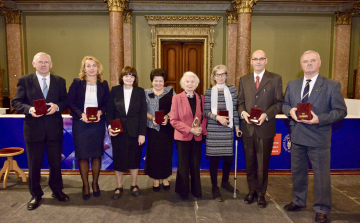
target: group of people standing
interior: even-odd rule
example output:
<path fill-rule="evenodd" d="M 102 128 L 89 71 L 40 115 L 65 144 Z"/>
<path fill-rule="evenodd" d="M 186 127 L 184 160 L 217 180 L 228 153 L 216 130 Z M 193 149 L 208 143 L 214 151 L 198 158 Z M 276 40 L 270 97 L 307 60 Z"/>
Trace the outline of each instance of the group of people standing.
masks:
<path fill-rule="evenodd" d="M 95 57 L 85 56 L 81 63 L 79 77 L 74 79 L 67 95 L 65 80 L 49 73 L 52 64 L 50 55 L 41 52 L 35 55 L 32 63 L 37 72 L 19 78 L 17 91 L 12 102 L 13 108 L 19 112 L 25 114 L 24 131 L 29 167 L 29 187 L 32 197 L 28 204 L 28 210 L 37 209 L 43 193 L 40 186 L 40 173 L 44 149 L 46 148 L 50 169 L 49 185 L 55 198 L 61 201 L 69 201 L 69 196 L 62 192 L 63 187 L 61 171 L 62 125 L 61 113 L 69 106 L 73 120 L 73 134 L 75 145 L 75 156 L 78 160 L 82 183 L 82 198 L 87 201 L 91 196 L 88 176 L 91 159 L 92 182 L 91 186 L 94 198 L 100 196 L 100 189 L 98 184 L 105 131 L 110 135 L 113 149 L 113 165 L 117 185 L 111 198 L 119 199 L 123 194 L 122 174 L 130 169 L 131 179 L 130 191 L 133 196 L 138 196 L 140 192 L 137 182 L 143 144 L 147 135 L 147 146 L 144 172 L 154 179 L 153 189 L 156 193 L 162 188 L 167 191 L 171 188 L 167 179 L 172 173 L 172 155 L 174 138 L 177 147 L 178 163 L 175 190 L 183 200 L 189 200 L 189 193 L 199 199 L 202 195 L 200 176 L 200 167 L 202 140 L 206 137 L 206 155 L 210 160 L 210 171 L 213 198 L 218 201 L 223 201 L 218 185 L 217 176 L 220 160 L 223 160 L 221 187 L 233 193 L 235 188 L 229 183 L 229 176 L 233 161 L 233 145 L 235 136 L 239 137 L 243 135 L 243 143 L 249 192 L 244 199 L 245 203 L 250 204 L 256 201 L 259 207 L 264 208 L 267 203 L 265 199 L 268 179 L 268 171 L 274 137 L 276 133 L 275 116 L 282 111 L 290 120 L 292 145 L 291 150 L 294 201 L 284 207 L 288 212 L 305 207 L 307 188 L 307 162 L 311 161 L 314 172 L 316 222 L 324 222 L 331 209 L 330 158 L 331 124 L 346 117 L 346 106 L 340 91 L 340 83 L 319 75 L 320 57 L 316 51 L 307 51 L 301 56 L 300 63 L 304 72 L 304 77 L 290 82 L 283 101 L 281 76 L 265 70 L 267 59 L 264 51 L 258 50 L 252 54 L 251 62 L 254 72 L 240 78 L 238 93 L 235 87 L 227 85 L 229 74 L 225 65 L 215 66 L 211 74 L 212 87 L 206 91 L 205 96 L 198 95 L 195 91 L 200 81 L 194 72 L 185 72 L 179 83 L 184 90 L 177 95 L 171 86 L 165 87 L 167 75 L 162 69 L 153 69 L 150 74 L 152 88 L 145 90 L 137 86 L 139 79 L 136 69 L 128 66 L 122 69 L 119 79 L 119 85 L 112 88 L 110 93 L 108 84 L 103 75 L 103 67 Z M 312 105 L 313 120 L 297 120 L 296 107 L 305 97 Z M 47 115 L 37 115 L 32 102 L 38 99 L 45 99 L 48 110 Z M 263 111 L 256 125 L 249 120 L 251 108 L 259 108 Z M 88 107 L 97 107 L 96 120 L 89 120 L 86 113 Z M 120 119 L 123 131 L 119 133 L 113 130 L 110 123 L 116 119 Z M 156 119 L 156 111 L 163 111 L 164 117 L 159 123 Z"/>

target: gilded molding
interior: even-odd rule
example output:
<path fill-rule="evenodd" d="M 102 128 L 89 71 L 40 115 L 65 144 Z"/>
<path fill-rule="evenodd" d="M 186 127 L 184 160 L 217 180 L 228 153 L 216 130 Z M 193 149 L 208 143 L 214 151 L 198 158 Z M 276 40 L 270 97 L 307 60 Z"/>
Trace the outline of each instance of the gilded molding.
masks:
<path fill-rule="evenodd" d="M 227 20 L 228 22 L 226 23 L 231 24 L 237 24 L 238 22 L 238 15 L 236 10 L 226 10 L 227 16 Z"/>
<path fill-rule="evenodd" d="M 237 10 L 237 13 L 252 13 L 253 11 L 253 6 L 256 4 L 257 0 L 235 0 L 231 2 L 234 9 Z"/>
<path fill-rule="evenodd" d="M 352 12 L 343 12 L 337 11 L 339 12 L 335 12 L 336 16 L 336 25 L 351 25 L 352 19 L 352 17 L 356 14 Z"/>
<path fill-rule="evenodd" d="M 124 10 L 128 7 L 129 1 L 130 0 L 104 0 L 104 2 L 107 2 L 107 7 L 110 13 L 110 11 L 113 11 L 124 12 Z"/>
<path fill-rule="evenodd" d="M 185 21 L 190 20 L 188 21 L 194 20 L 198 20 L 209 21 L 213 20 L 214 21 L 219 21 L 221 17 L 219 16 L 204 16 L 188 15 L 190 16 L 184 15 L 165 15 L 145 15 L 145 19 L 149 21 L 150 20 L 160 20 L 179 21 Z"/>
<path fill-rule="evenodd" d="M 360 10 L 360 2 L 358 3 L 357 3 L 353 5 L 353 9 L 358 10 Z"/>
<path fill-rule="evenodd" d="M 0 2 L 0 8 L 3 8 L 5 6 L 5 2 L 1 1 Z"/>
<path fill-rule="evenodd" d="M 6 10 L 2 11 L 2 15 L 5 17 L 6 23 L 7 24 L 21 24 L 21 10 L 17 9 L 19 10 Z"/>
<path fill-rule="evenodd" d="M 124 10 L 124 23 L 131 23 L 131 19 L 133 10 L 131 9 L 127 9 L 129 10 Z"/>

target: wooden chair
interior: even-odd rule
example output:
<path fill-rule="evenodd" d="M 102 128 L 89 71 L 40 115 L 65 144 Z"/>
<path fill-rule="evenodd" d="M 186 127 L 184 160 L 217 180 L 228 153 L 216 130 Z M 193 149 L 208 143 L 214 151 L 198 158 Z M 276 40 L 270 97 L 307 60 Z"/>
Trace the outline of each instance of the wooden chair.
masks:
<path fill-rule="evenodd" d="M 1 179 L 1 175 L 5 173 L 4 177 L 3 188 L 6 188 L 7 185 L 8 175 L 10 171 L 15 171 L 16 178 L 18 178 L 20 174 L 23 182 L 27 182 L 27 179 L 25 174 L 19 167 L 16 160 L 13 159 L 14 156 L 24 153 L 24 149 L 19 147 L 10 147 L 8 148 L 0 149 L 0 157 L 7 157 L 7 159 L 4 163 L 4 165 L 0 172 L 0 181 Z"/>

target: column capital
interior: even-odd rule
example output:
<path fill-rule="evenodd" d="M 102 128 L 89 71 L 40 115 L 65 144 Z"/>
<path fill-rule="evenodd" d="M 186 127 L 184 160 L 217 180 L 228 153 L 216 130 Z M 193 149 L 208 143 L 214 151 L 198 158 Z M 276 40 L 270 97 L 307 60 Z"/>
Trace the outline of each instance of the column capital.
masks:
<path fill-rule="evenodd" d="M 227 24 L 237 24 L 238 22 L 238 17 L 237 10 L 226 10 L 227 18 L 227 22 L 228 20 Z"/>
<path fill-rule="evenodd" d="M 237 13 L 252 13 L 253 11 L 253 7 L 255 3 L 256 5 L 257 0 L 234 0 L 231 2 L 234 9 L 237 10 Z"/>
<path fill-rule="evenodd" d="M 128 7 L 129 1 L 130 0 L 104 0 L 104 2 L 107 2 L 107 7 L 110 13 L 110 11 L 115 11 L 124 12 L 124 10 Z"/>
<path fill-rule="evenodd" d="M 352 12 L 345 12 L 337 11 L 336 13 L 335 11 L 336 17 L 336 25 L 351 25 L 352 19 L 355 14 Z"/>
<path fill-rule="evenodd" d="M 5 18 L 6 22 L 6 24 L 21 24 L 21 10 L 17 9 L 19 10 L 4 10 L 3 9 L 2 14 Z"/>
<path fill-rule="evenodd" d="M 133 10 L 131 9 L 126 9 L 128 10 L 124 10 L 124 23 L 131 23 L 131 19 Z"/>

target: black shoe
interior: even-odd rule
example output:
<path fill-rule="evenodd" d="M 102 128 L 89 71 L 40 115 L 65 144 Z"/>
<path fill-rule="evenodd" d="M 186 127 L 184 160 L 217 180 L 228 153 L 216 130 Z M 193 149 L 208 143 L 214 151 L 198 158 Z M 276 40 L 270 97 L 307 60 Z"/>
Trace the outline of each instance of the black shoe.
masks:
<path fill-rule="evenodd" d="M 101 194 L 100 189 L 98 183 L 96 183 L 96 188 L 97 186 L 98 191 L 95 191 L 94 188 L 94 181 L 92 184 L 93 193 L 94 197 L 99 197 Z"/>
<path fill-rule="evenodd" d="M 160 190 L 160 186 L 157 187 L 153 186 L 153 191 L 155 192 L 159 192 Z"/>
<path fill-rule="evenodd" d="M 212 193 L 214 200 L 219 201 L 217 202 L 222 202 L 224 201 L 222 197 L 218 186 L 212 186 Z"/>
<path fill-rule="evenodd" d="M 89 200 L 91 196 L 91 194 L 90 193 L 86 194 L 84 194 L 85 187 L 83 185 L 82 194 L 83 200 Z"/>
<path fill-rule="evenodd" d="M 140 193 L 139 188 L 136 184 L 135 186 L 131 186 L 130 189 L 131 194 L 135 197 L 137 197 Z M 134 189 L 137 188 L 137 189 L 135 192 Z"/>
<path fill-rule="evenodd" d="M 27 208 L 29 210 L 35 210 L 39 205 L 41 198 L 42 200 L 41 196 L 33 196 L 28 203 Z"/>
<path fill-rule="evenodd" d="M 53 198 L 57 198 L 59 200 L 57 201 L 66 202 L 70 200 L 68 195 L 64 193 L 62 191 L 55 193 L 53 191 L 52 196 Z"/>
<path fill-rule="evenodd" d="M 248 204 L 252 204 L 258 196 L 256 192 L 254 193 L 248 193 L 244 200 L 244 203 Z"/>
<path fill-rule="evenodd" d="M 303 208 L 297 205 L 292 202 L 288 204 L 284 206 L 284 209 L 287 211 L 295 211 L 301 209 L 299 208 Z"/>
<path fill-rule="evenodd" d="M 316 213 L 315 221 L 318 222 L 323 223 L 327 222 L 327 215 L 320 213 Z"/>
<path fill-rule="evenodd" d="M 163 188 L 165 191 L 169 191 L 170 189 L 170 184 L 168 185 L 164 185 L 163 183 Z"/>
<path fill-rule="evenodd" d="M 221 187 L 227 190 L 232 193 L 234 192 L 234 187 L 228 182 L 224 182 L 226 183 L 222 182 L 221 185 Z M 236 193 L 239 193 L 239 191 L 240 190 L 236 189 Z"/>
<path fill-rule="evenodd" d="M 114 195 L 113 193 L 112 199 L 116 200 L 120 198 L 122 194 L 123 190 L 122 186 L 121 188 L 117 188 L 114 190 Z M 117 191 L 119 191 L 119 193 L 115 193 Z"/>
<path fill-rule="evenodd" d="M 265 208 L 267 203 L 264 196 L 259 196 L 257 201 L 258 207 L 263 208 Z"/>
<path fill-rule="evenodd" d="M 187 194 L 188 195 L 184 195 L 180 194 L 180 198 L 184 201 L 189 201 L 189 195 Z"/>

